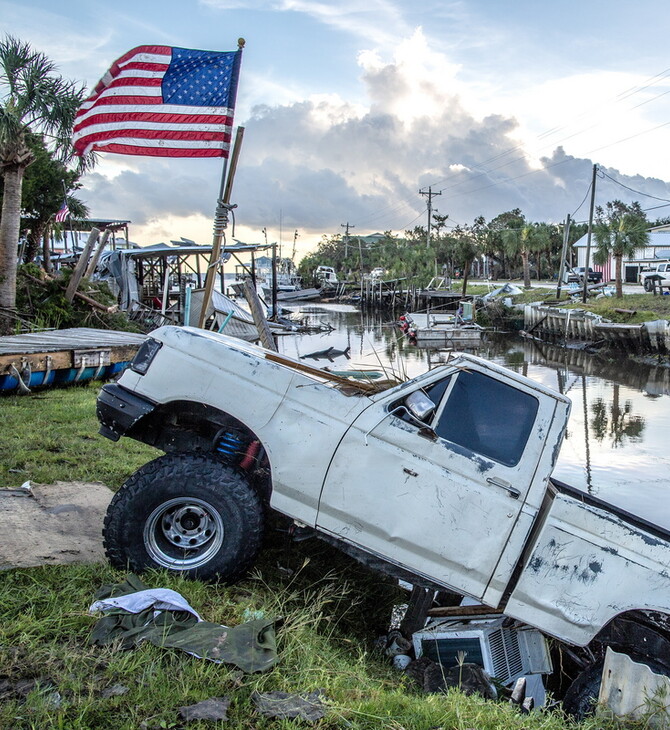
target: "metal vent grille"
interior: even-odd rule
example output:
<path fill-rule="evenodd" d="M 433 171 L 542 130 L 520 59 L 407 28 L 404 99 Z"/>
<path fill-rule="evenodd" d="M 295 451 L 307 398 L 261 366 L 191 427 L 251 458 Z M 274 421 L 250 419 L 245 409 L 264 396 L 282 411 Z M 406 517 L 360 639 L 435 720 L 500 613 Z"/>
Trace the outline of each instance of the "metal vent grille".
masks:
<path fill-rule="evenodd" d="M 494 672 L 494 677 L 504 683 L 508 682 L 517 675 L 522 674 L 524 670 L 522 658 L 517 634 L 508 630 L 503 629 L 499 629 L 490 633 L 488 638 Z"/>
<path fill-rule="evenodd" d="M 502 628 L 490 633 L 488 637 L 493 669 L 493 676 L 505 684 L 510 679 L 505 654 L 505 649 Z"/>
<path fill-rule="evenodd" d="M 519 643 L 518 632 L 503 629 L 502 631 L 508 665 L 509 676 L 514 677 L 515 675 L 524 673 L 524 666 Z"/>

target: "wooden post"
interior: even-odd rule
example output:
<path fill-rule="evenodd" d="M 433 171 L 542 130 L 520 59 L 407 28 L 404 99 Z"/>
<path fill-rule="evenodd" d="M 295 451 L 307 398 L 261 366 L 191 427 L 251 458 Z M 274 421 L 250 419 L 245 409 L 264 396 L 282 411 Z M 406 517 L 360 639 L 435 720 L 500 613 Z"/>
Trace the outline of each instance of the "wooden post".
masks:
<path fill-rule="evenodd" d="M 277 270 L 277 245 L 272 243 L 272 288 L 271 292 L 272 316 L 275 320 L 278 318 L 278 312 L 277 303 L 278 293 Z"/>
<path fill-rule="evenodd" d="M 205 323 L 205 317 L 211 298 L 220 257 L 222 240 L 228 219 L 228 209 L 232 187 L 232 183 L 239 157 L 240 149 L 244 133 L 244 127 L 238 127 L 235 141 L 230 162 L 230 166 L 226 180 L 227 163 L 223 168 L 221 187 L 215 218 L 213 242 L 209 265 L 206 276 L 202 307 L 199 318 L 198 327 L 203 328 Z"/>
<path fill-rule="evenodd" d="M 258 331 L 261 343 L 266 349 L 270 350 L 277 351 L 277 347 L 275 343 L 266 318 L 262 310 L 262 306 L 254 285 L 251 281 L 245 278 L 244 285 L 244 292 L 251 311 L 252 316 Z"/>
<path fill-rule="evenodd" d="M 90 261 L 86 270 L 85 276 L 90 278 L 94 272 L 96 268 L 102 252 L 107 244 L 111 231 L 108 229 L 104 231 L 93 256 Z"/>
<path fill-rule="evenodd" d="M 98 228 L 92 227 L 89 237 L 82 253 L 76 265 L 66 290 L 66 299 L 71 302 L 73 299 L 76 291 L 86 269 L 91 252 L 100 232 Z"/>

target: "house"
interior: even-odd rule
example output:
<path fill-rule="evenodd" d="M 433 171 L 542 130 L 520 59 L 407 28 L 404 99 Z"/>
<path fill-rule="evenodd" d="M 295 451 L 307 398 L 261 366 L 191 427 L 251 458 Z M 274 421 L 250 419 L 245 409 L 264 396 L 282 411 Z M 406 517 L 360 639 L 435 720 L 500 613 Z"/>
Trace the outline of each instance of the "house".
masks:
<path fill-rule="evenodd" d="M 629 283 L 637 283 L 640 271 L 661 260 L 670 260 L 670 225 L 664 225 L 649 229 L 649 241 L 647 247 L 638 250 L 633 258 L 623 260 L 623 281 Z M 589 266 L 596 271 L 603 271 L 603 281 L 609 281 L 614 279 L 615 271 L 615 261 L 610 257 L 604 265 L 597 265 L 592 261 L 596 248 L 595 239 L 592 235 Z M 587 233 L 572 245 L 577 255 L 577 266 L 586 267 Z"/>

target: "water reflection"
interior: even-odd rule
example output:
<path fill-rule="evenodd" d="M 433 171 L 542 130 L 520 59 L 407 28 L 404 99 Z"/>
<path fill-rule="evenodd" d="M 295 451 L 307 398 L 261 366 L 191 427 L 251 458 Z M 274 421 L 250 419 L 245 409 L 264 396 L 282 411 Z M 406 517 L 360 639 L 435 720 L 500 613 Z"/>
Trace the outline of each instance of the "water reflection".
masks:
<path fill-rule="evenodd" d="M 609 405 L 601 398 L 596 398 L 591 407 L 592 416 L 591 423 L 594 438 L 601 443 L 608 439 L 613 449 L 623 446 L 627 439 L 633 442 L 642 440 L 642 436 L 645 426 L 645 419 L 633 412 L 633 405 L 630 399 L 621 406 L 620 399 L 620 387 L 616 382 L 613 386 L 613 402 Z"/>
<path fill-rule="evenodd" d="M 670 529 L 670 505 L 665 482 L 670 466 L 666 435 L 670 432 L 670 369 L 659 365 L 634 363 L 625 359 L 606 359 L 577 350 L 566 350 L 545 344 L 522 340 L 512 335 L 487 335 L 475 353 L 567 395 L 573 403 L 567 433 L 554 474 L 559 479 Z M 411 346 L 393 323 L 341 304 L 341 306 L 313 306 L 303 314 L 313 322 L 328 322 L 337 329 L 329 334 L 287 336 L 280 339 L 281 352 L 299 357 L 330 347 L 342 351 L 349 347 L 349 359 L 339 354 L 332 363 L 320 361 L 332 369 L 357 369 L 361 367 L 375 367 L 410 378 L 447 361 L 450 352 Z"/>

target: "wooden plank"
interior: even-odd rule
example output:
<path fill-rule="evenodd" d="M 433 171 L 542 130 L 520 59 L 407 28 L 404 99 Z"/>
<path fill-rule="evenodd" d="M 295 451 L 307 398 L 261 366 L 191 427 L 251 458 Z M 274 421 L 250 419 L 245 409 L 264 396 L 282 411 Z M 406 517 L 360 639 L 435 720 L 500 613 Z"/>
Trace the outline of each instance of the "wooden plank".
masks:
<path fill-rule="evenodd" d="M 472 616 L 488 615 L 497 614 L 502 614 L 501 610 L 481 605 L 476 605 L 472 606 L 450 606 L 436 607 L 428 609 L 427 614 L 430 617 Z"/>
<path fill-rule="evenodd" d="M 254 322 L 258 331 L 260 342 L 266 349 L 275 351 L 279 350 L 272 336 L 267 319 L 262 310 L 262 305 L 252 282 L 248 279 L 243 282 L 245 297 L 249 305 Z"/>
<path fill-rule="evenodd" d="M 99 228 L 92 228 L 85 246 L 83 250 L 72 274 L 66 290 L 66 299 L 71 302 L 75 294 L 86 269 L 93 247 L 99 235 Z"/>
<path fill-rule="evenodd" d="M 268 352 L 264 355 L 266 359 L 291 368 L 341 385 L 345 385 L 364 392 L 373 392 L 378 390 L 378 387 L 373 384 L 352 380 L 338 376 L 330 372 L 299 362 L 291 360 L 273 352 Z"/>

